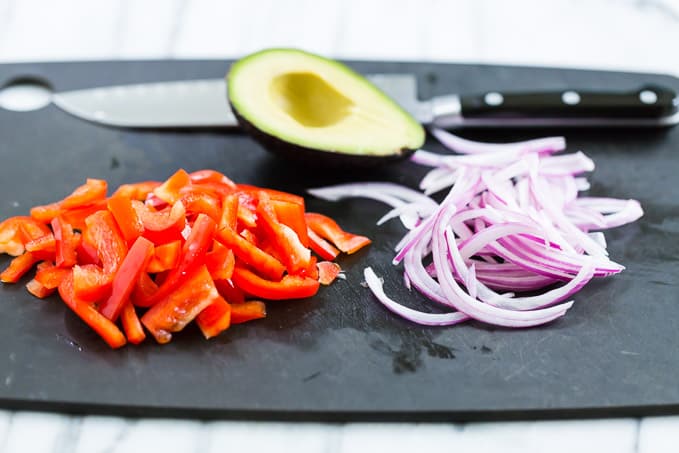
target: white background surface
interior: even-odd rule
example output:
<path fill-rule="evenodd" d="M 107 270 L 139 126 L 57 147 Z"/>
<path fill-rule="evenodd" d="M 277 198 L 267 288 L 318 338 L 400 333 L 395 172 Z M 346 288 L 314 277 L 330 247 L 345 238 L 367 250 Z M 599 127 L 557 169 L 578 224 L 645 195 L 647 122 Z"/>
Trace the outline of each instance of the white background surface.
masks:
<path fill-rule="evenodd" d="M 194 0 L 0 0 L 0 62 L 106 59 L 187 58 L 235 58 L 267 46 L 293 46 L 339 58 L 524 64 L 663 72 L 679 75 L 679 0 L 480 0 L 359 1 L 267 0 L 220 1 Z M 658 452 L 679 450 L 679 417 L 652 417 L 641 420 L 631 419 L 452 424 L 295 424 L 252 422 L 202 422 L 187 420 L 129 420 L 112 417 L 75 417 L 53 414 L 0 411 L 0 452 L 89 452 L 182 451 L 220 452 L 228 450 L 317 452 L 374 451 L 471 451 L 562 452 L 581 451 Z"/>

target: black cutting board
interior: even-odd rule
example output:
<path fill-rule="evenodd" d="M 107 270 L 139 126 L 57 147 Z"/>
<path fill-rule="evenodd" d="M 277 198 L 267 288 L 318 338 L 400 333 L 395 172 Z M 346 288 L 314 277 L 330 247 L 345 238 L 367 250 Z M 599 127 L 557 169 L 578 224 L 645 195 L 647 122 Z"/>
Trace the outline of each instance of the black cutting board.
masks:
<path fill-rule="evenodd" d="M 188 328 L 165 347 L 148 342 L 112 351 L 55 297 L 39 301 L 28 294 L 22 284 L 0 286 L 0 403 L 3 407 L 135 415 L 331 420 L 463 420 L 679 413 L 679 291 L 679 191 L 675 187 L 679 173 L 679 129 L 666 130 L 565 131 L 570 150 L 584 149 L 598 165 L 591 177 L 593 195 L 640 199 L 647 214 L 638 222 L 606 233 L 612 258 L 628 266 L 622 274 L 590 283 L 576 298 L 576 304 L 564 318 L 540 328 L 525 330 L 495 328 L 474 322 L 450 328 L 424 328 L 399 319 L 379 305 L 362 284 L 362 269 L 369 264 L 385 277 L 385 289 L 395 297 L 426 308 L 421 299 L 402 288 L 401 270 L 391 267 L 392 249 L 403 232 L 396 221 L 378 229 L 374 223 L 388 208 L 365 199 L 330 203 L 307 198 L 309 209 L 333 215 L 347 229 L 375 238 L 371 248 L 339 261 L 348 275 L 309 300 L 268 303 L 268 319 L 234 327 L 215 339 L 206 342 L 195 327 Z M 352 180 L 389 180 L 414 187 L 426 170 L 408 162 L 369 172 L 317 171 L 276 159 L 244 135 L 214 131 L 138 131 L 107 128 L 81 121 L 52 107 L 24 114 L 0 110 L 0 218 L 27 213 L 31 206 L 60 199 L 88 177 L 106 178 L 112 187 L 127 182 L 165 178 L 178 169 L 218 168 L 239 182 L 267 186 L 303 194 L 306 187 Z M 658 82 L 679 89 L 679 80 L 671 77 L 589 71 L 466 65 L 363 62 L 351 64 L 362 72 L 412 72 L 418 75 L 421 95 L 498 90 L 585 88 L 632 89 L 643 83 Z M 162 80 L 221 77 L 228 69 L 228 61 L 137 61 L 0 65 L 0 86 L 18 77 L 41 77 L 57 90 Z M 469 137 L 500 141 L 533 137 L 546 132 L 475 132 Z M 429 150 L 443 149 L 431 141 Z"/>

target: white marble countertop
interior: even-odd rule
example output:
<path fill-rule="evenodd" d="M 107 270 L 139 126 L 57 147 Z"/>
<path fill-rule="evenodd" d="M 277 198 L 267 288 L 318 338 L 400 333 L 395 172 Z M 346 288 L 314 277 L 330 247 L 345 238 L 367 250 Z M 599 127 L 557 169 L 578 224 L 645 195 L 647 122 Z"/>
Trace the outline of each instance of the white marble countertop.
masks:
<path fill-rule="evenodd" d="M 96 59 L 231 58 L 268 46 L 296 46 L 337 58 L 522 64 L 661 72 L 679 75 L 679 0 L 403 0 L 287 0 L 210 1 L 206 0 L 43 0 L 0 0 L 0 62 L 89 60 Z M 649 452 L 676 451 L 679 438 L 679 416 L 617 419 L 446 424 L 399 424 L 355 423 L 341 424 L 131 419 L 0 410 L 0 452 L 224 451 L 228 448 L 250 451 L 280 451 L 311 452 L 444 450 L 475 451 L 596 451 Z"/>

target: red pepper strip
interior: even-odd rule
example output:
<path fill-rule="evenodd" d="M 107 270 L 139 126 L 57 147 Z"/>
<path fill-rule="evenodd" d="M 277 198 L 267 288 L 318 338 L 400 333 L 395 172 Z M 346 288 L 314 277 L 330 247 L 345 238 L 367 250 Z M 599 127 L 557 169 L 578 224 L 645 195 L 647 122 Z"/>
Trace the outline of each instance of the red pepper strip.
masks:
<path fill-rule="evenodd" d="M 323 239 L 310 229 L 308 229 L 308 235 L 310 242 L 310 247 L 317 255 L 323 259 L 328 260 L 333 260 L 339 255 L 340 251 L 331 244 Z"/>
<path fill-rule="evenodd" d="M 219 220 L 218 229 L 228 227 L 236 231 L 237 226 L 238 214 L 238 206 L 239 200 L 237 195 L 233 194 L 229 194 L 224 197 L 222 201 L 222 212 Z"/>
<path fill-rule="evenodd" d="M 86 219 L 87 235 L 97 250 L 97 253 L 102 265 L 104 273 L 112 275 L 117 271 L 124 258 L 127 253 L 127 244 L 119 230 L 114 218 L 109 211 L 105 210 L 96 212 Z"/>
<path fill-rule="evenodd" d="M 51 220 L 60 214 L 62 210 L 61 211 L 60 203 L 56 202 L 47 205 L 35 206 L 30 209 L 30 216 L 37 221 L 41 222 L 46 224 L 51 222 Z"/>
<path fill-rule="evenodd" d="M 235 183 L 225 175 L 215 170 L 206 169 L 202 170 L 195 171 L 189 174 L 191 182 L 195 184 L 210 183 L 218 183 L 222 185 L 226 186 L 231 189 L 235 189 L 236 187 Z"/>
<path fill-rule="evenodd" d="M 305 218 L 310 229 L 322 237 L 329 240 L 344 253 L 351 254 L 366 246 L 371 243 L 370 239 L 366 237 L 352 234 L 344 231 L 339 226 L 333 219 L 318 213 L 306 213 Z"/>
<path fill-rule="evenodd" d="M 0 281 L 7 283 L 15 283 L 37 263 L 38 259 L 30 252 L 26 252 L 12 259 L 9 265 L 0 275 Z"/>
<path fill-rule="evenodd" d="M 309 240 L 306 221 L 304 215 L 304 205 L 293 203 L 288 201 L 276 200 L 272 198 L 270 203 L 273 205 L 278 221 L 283 224 L 293 229 L 299 238 L 300 242 L 306 247 L 309 247 Z"/>
<path fill-rule="evenodd" d="M 45 225 L 28 216 L 17 216 L 6 219 L 0 224 L 0 253 L 6 253 L 15 256 L 21 255 L 25 250 L 25 244 L 29 241 L 40 237 L 50 233 L 49 228 Z"/>
<path fill-rule="evenodd" d="M 53 233 L 55 239 L 56 255 L 56 265 L 62 267 L 73 267 L 77 262 L 77 256 L 76 251 L 77 245 L 76 240 L 72 226 L 57 215 L 51 222 Z"/>
<path fill-rule="evenodd" d="M 80 266 L 76 264 L 73 268 L 73 280 L 74 294 L 79 299 L 88 302 L 95 302 L 103 299 L 109 296 L 111 290 L 113 275 L 105 273 L 99 266 L 91 264 Z"/>
<path fill-rule="evenodd" d="M 269 197 L 265 192 L 261 192 L 259 199 L 259 203 L 257 208 L 258 224 L 269 238 L 270 242 L 281 258 L 289 273 L 293 274 L 297 274 L 308 267 L 311 255 L 309 250 L 302 244 L 294 230 L 278 221 L 273 206 Z"/>
<path fill-rule="evenodd" d="M 51 263 L 43 262 L 39 264 L 35 277 L 38 282 L 49 289 L 56 289 L 67 274 L 71 273 L 71 269 L 60 268 Z"/>
<path fill-rule="evenodd" d="M 217 288 L 220 295 L 231 304 L 242 303 L 245 301 L 245 295 L 241 289 L 235 286 L 231 280 L 215 280 L 215 285 Z"/>
<path fill-rule="evenodd" d="M 131 298 L 132 303 L 136 306 L 141 306 L 140 301 L 144 301 L 152 297 L 158 290 L 158 286 L 150 276 L 147 272 L 143 272 L 140 276 L 135 285 Z"/>
<path fill-rule="evenodd" d="M 182 245 L 180 240 L 174 241 L 165 244 L 159 245 L 155 247 L 153 256 L 149 262 L 147 268 L 147 272 L 152 273 L 157 273 L 169 270 L 175 267 L 179 261 L 181 255 Z"/>
<path fill-rule="evenodd" d="M 210 217 L 216 222 L 219 222 L 222 214 L 222 210 L 219 197 L 197 190 L 182 190 L 182 195 L 180 200 L 185 207 L 187 215 L 194 216 L 200 213 L 204 213 Z M 192 187 L 187 189 L 193 189 Z"/>
<path fill-rule="evenodd" d="M 45 235 L 36 239 L 32 239 L 25 244 L 25 250 L 32 252 L 36 252 L 51 253 L 53 256 L 56 252 L 56 241 L 54 236 L 51 232 Z"/>
<path fill-rule="evenodd" d="M 304 271 L 301 275 L 317 280 L 319 279 L 319 269 L 317 266 L 317 258 L 314 256 L 312 256 L 309 265 Z"/>
<path fill-rule="evenodd" d="M 116 195 L 108 199 L 107 204 L 108 210 L 112 213 L 123 236 L 128 244 L 133 244 L 131 243 L 144 233 L 144 226 L 141 218 L 133 206 L 131 199 L 123 196 Z"/>
<path fill-rule="evenodd" d="M 107 205 L 106 200 L 99 200 L 91 204 L 83 207 L 63 210 L 59 215 L 75 229 L 81 230 L 85 228 L 85 221 L 87 217 L 96 212 L 101 210 L 105 210 Z"/>
<path fill-rule="evenodd" d="M 184 205 L 180 202 L 176 203 L 170 208 L 163 211 L 152 211 L 144 203 L 137 201 L 133 201 L 132 204 L 142 221 L 144 228 L 143 236 L 157 245 L 166 243 L 182 239 L 182 232 L 186 225 L 186 213 Z"/>
<path fill-rule="evenodd" d="M 179 286 L 175 287 L 173 291 L 163 297 L 146 312 L 141 319 L 142 323 L 153 335 L 158 343 L 168 343 L 171 339 L 171 333 L 180 331 L 202 311 L 220 297 L 212 279 L 205 266 L 201 265 L 182 280 Z"/>
<path fill-rule="evenodd" d="M 251 193 L 243 192 L 238 192 L 237 195 L 238 199 L 237 214 L 237 221 L 245 228 L 256 228 L 257 224 L 257 216 L 255 212 L 257 205 L 257 200 Z"/>
<path fill-rule="evenodd" d="M 76 250 L 79 264 L 100 264 L 100 261 L 96 247 L 92 244 L 91 239 L 89 236 L 87 228 L 85 228 L 81 235 L 81 240 Z"/>
<path fill-rule="evenodd" d="M 279 281 L 275 281 L 265 280 L 246 268 L 236 266 L 232 277 L 232 281 L 245 292 L 251 295 L 265 299 L 273 300 L 296 299 L 310 297 L 316 294 L 319 288 L 319 282 L 312 278 L 295 275 L 286 275 Z"/>
<path fill-rule="evenodd" d="M 203 264 L 206 252 L 212 244 L 216 223 L 208 216 L 204 214 L 199 214 L 194 223 L 190 233 L 185 242 L 182 249 L 182 254 L 178 265 L 170 271 L 167 277 L 160 286 L 157 292 L 151 297 L 145 300 L 136 301 L 136 305 L 149 306 L 165 298 L 177 288 L 184 283 L 187 275 Z"/>
<path fill-rule="evenodd" d="M 99 311 L 109 319 L 115 322 L 124 306 L 128 301 L 137 282 L 140 276 L 145 270 L 153 252 L 153 244 L 143 237 L 139 237 L 134 243 L 125 257 L 120 266 L 113 279 L 111 294 L 99 307 Z"/>
<path fill-rule="evenodd" d="M 56 288 L 48 288 L 43 285 L 34 278 L 26 284 L 27 291 L 36 297 L 42 299 L 48 297 L 56 291 Z"/>
<path fill-rule="evenodd" d="M 28 292 L 41 299 L 45 298 L 49 296 L 55 292 L 58 285 L 48 287 L 41 283 L 37 278 L 37 273 L 49 269 L 58 269 L 63 270 L 65 269 L 56 268 L 52 262 L 47 261 L 43 261 L 38 264 L 37 269 L 36 276 L 26 284 Z"/>
<path fill-rule="evenodd" d="M 105 199 L 107 190 L 107 182 L 104 180 L 88 178 L 85 184 L 78 187 L 69 195 L 60 202 L 61 209 L 67 209 L 85 206 L 99 200 Z"/>
<path fill-rule="evenodd" d="M 49 227 L 43 223 L 37 221 L 30 217 L 24 216 L 20 216 L 15 218 L 17 222 L 18 233 L 23 240 L 24 243 L 40 238 L 50 233 Z"/>
<path fill-rule="evenodd" d="M 304 206 L 304 198 L 300 196 L 293 194 L 289 193 L 266 188 L 262 188 L 250 185 L 242 184 L 237 184 L 236 186 L 238 190 L 248 193 L 255 194 L 256 197 L 258 193 L 264 192 L 273 200 L 285 201 L 298 204 Z"/>
<path fill-rule="evenodd" d="M 285 271 L 285 266 L 276 258 L 260 249 L 229 228 L 223 228 L 217 232 L 215 239 L 233 250 L 235 256 L 255 269 L 263 276 L 279 281 Z"/>
<path fill-rule="evenodd" d="M 118 327 L 86 302 L 78 299 L 75 295 L 73 283 L 73 275 L 70 271 L 58 287 L 61 298 L 68 307 L 72 310 L 86 323 L 101 336 L 108 345 L 112 348 L 118 348 L 123 346 L 127 343 L 125 337 Z"/>
<path fill-rule="evenodd" d="M 140 344 L 146 337 L 142 326 L 139 317 L 137 316 L 135 308 L 129 300 L 124 304 L 121 316 L 122 326 L 128 341 L 133 344 Z"/>
<path fill-rule="evenodd" d="M 266 308 L 264 303 L 260 301 L 249 301 L 244 303 L 232 304 L 231 307 L 231 324 L 238 324 L 266 317 Z"/>
<path fill-rule="evenodd" d="M 216 336 L 223 331 L 229 328 L 231 321 L 231 305 L 219 295 L 213 302 L 197 315 L 196 322 L 206 339 L 208 339 Z"/>
<path fill-rule="evenodd" d="M 227 280 L 231 278 L 235 264 L 235 257 L 232 250 L 215 241 L 212 250 L 205 255 L 205 263 L 210 273 L 214 280 Z"/>
<path fill-rule="evenodd" d="M 162 183 L 155 181 L 146 181 L 142 182 L 122 185 L 114 192 L 113 197 L 119 196 L 133 200 L 144 201 L 147 197 L 157 187 Z"/>
<path fill-rule="evenodd" d="M 318 273 L 318 278 L 319 282 L 323 285 L 329 285 L 337 278 L 341 271 L 341 267 L 336 263 L 328 261 L 324 261 L 317 263 Z"/>
<path fill-rule="evenodd" d="M 153 190 L 153 194 L 158 198 L 169 204 L 174 204 L 180 197 L 180 189 L 192 183 L 191 182 L 189 174 L 184 169 L 180 169 L 160 185 Z"/>

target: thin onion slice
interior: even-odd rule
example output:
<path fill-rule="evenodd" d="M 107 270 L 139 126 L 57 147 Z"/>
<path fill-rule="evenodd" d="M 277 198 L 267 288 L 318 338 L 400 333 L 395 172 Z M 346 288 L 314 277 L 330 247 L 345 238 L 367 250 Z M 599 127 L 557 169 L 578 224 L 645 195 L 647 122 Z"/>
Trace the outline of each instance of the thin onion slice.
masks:
<path fill-rule="evenodd" d="M 432 301 L 454 312 L 441 314 L 428 313 L 409 308 L 393 300 L 385 294 L 382 282 L 370 268 L 365 268 L 364 277 L 375 297 L 391 311 L 415 323 L 433 326 L 453 325 L 472 319 L 499 326 L 523 328 L 548 323 L 564 315 L 574 302 L 570 299 L 592 279 L 620 273 L 625 267 L 609 259 L 603 230 L 633 222 L 644 214 L 638 201 L 579 196 L 591 186 L 582 173 L 594 171 L 594 162 L 582 152 L 554 155 L 566 148 L 564 137 L 551 137 L 506 144 L 482 143 L 461 138 L 442 130 L 435 129 L 431 132 L 448 148 L 461 154 L 441 154 L 420 150 L 412 155 L 411 161 L 431 168 L 418 186 L 424 193 L 392 183 L 357 183 L 310 190 L 311 194 L 330 200 L 352 197 L 364 197 L 381 201 L 392 207 L 377 223 L 381 224 L 397 216 L 409 230 L 395 247 L 394 266 L 403 263 L 405 287 L 418 291 Z M 440 204 L 426 195 L 450 188 Z"/>

